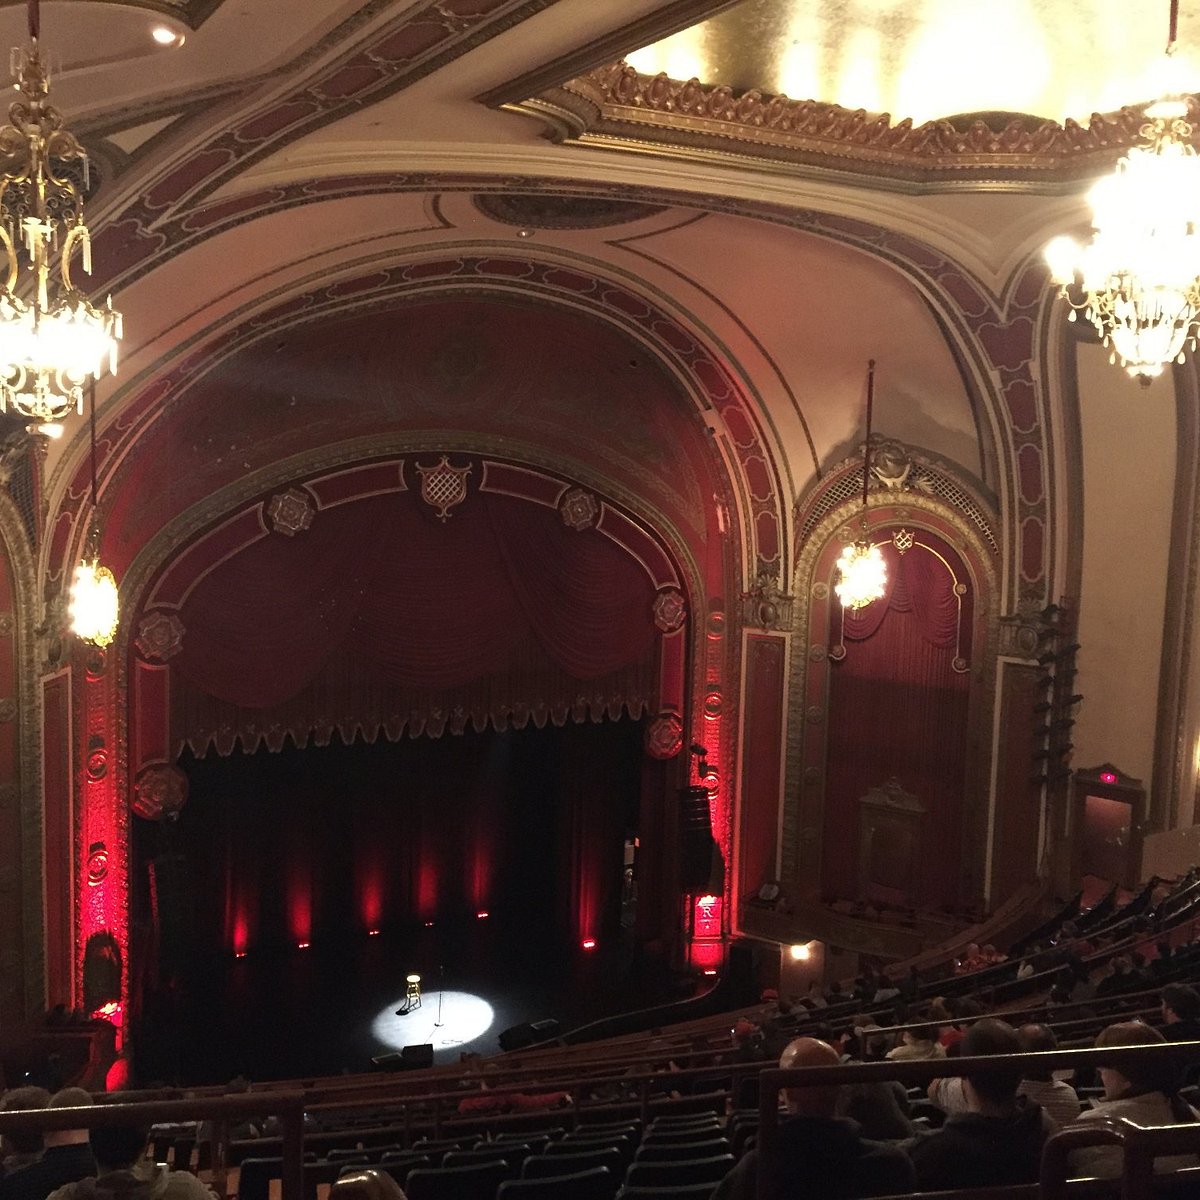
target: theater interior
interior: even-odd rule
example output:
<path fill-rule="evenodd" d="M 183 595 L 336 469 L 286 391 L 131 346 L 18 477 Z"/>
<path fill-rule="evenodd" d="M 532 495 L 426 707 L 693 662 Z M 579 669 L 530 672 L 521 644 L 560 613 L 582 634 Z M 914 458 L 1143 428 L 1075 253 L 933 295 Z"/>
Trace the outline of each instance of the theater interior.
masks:
<path fill-rule="evenodd" d="M 435 1068 L 588 1027 L 592 1038 L 714 1020 L 750 1004 L 882 970 L 945 979 L 970 944 L 992 943 L 1016 961 L 1040 928 L 1188 892 L 1200 829 L 1200 379 L 1190 337 L 1139 376 L 1125 369 L 1085 311 L 1087 279 L 1060 288 L 1042 253 L 1055 236 L 1092 237 L 1091 186 L 1147 138 L 1147 103 L 1182 93 L 1175 144 L 1191 156 L 1200 76 L 1200 5 L 1152 0 L 604 0 L 11 0 L 0 7 L 0 41 L 46 51 L 51 100 L 89 159 L 77 182 L 91 236 L 90 269 L 75 245 L 74 286 L 121 313 L 120 357 L 51 420 L 30 414 L 7 383 L 0 421 L 0 1045 L 6 1084 L 37 1045 L 88 1058 L 92 1091 L 340 1076 L 430 1045 Z M 116 577 L 121 615 L 107 646 L 72 632 L 71 586 L 77 564 L 97 557 Z M 870 603 L 841 603 L 841 557 L 868 545 L 887 576 Z M 12 261 L 28 274 L 14 187 L 4 187 Z M 0 133 L 0 170 L 13 180 L 23 149 Z"/>

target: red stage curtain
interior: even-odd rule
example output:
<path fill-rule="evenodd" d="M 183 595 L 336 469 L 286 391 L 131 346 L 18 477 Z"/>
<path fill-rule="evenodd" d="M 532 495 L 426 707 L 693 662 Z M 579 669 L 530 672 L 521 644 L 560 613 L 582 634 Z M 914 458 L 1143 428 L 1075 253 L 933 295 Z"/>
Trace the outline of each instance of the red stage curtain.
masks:
<path fill-rule="evenodd" d="M 302 742 L 314 730 L 323 741 L 335 725 L 351 738 L 358 727 L 365 735 L 455 731 L 489 718 L 496 725 L 592 718 L 642 713 L 649 702 L 657 632 L 653 619 L 654 587 L 639 563 L 598 532 L 567 529 L 555 510 L 502 495 L 475 493 L 443 523 L 413 494 L 373 497 L 318 513 L 310 528 L 293 538 L 272 534 L 228 559 L 198 583 L 183 606 L 184 646 L 172 663 L 176 684 L 175 726 L 199 753 L 211 739 L 227 754 L 237 733 L 252 747 L 256 730 L 276 750 L 287 733 Z"/>
<path fill-rule="evenodd" d="M 959 625 L 955 578 L 938 554 L 948 561 L 960 583 L 969 579 L 956 551 L 929 533 L 921 533 L 919 542 L 901 556 L 890 542 L 881 547 L 888 565 L 887 596 L 844 618 L 845 659 L 831 664 L 826 803 L 823 842 L 823 887 L 828 898 L 849 898 L 859 894 L 859 799 L 893 776 L 924 805 L 920 902 L 929 905 L 955 903 L 957 870 L 961 855 L 962 806 L 964 800 L 969 674 L 953 670 Z M 957 653 L 969 662 L 973 598 L 969 590 L 962 598 L 962 641 Z M 834 612 L 831 641 L 838 642 L 842 614 Z"/>

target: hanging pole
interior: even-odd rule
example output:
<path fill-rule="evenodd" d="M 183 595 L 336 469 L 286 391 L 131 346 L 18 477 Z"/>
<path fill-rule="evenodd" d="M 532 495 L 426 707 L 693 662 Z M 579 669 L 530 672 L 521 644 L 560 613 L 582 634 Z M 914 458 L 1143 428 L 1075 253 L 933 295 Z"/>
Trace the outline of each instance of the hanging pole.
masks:
<path fill-rule="evenodd" d="M 870 458 L 870 439 L 872 427 L 874 388 L 875 360 L 871 359 L 868 365 L 866 404 L 866 436 L 864 445 L 863 486 L 862 503 L 865 509 L 868 502 L 868 493 Z"/>
<path fill-rule="evenodd" d="M 90 451 L 91 495 L 92 516 L 94 520 L 98 499 L 97 460 L 96 411 L 95 384 L 94 378 L 89 384 L 89 417 Z"/>
<path fill-rule="evenodd" d="M 39 0 L 27 0 L 27 14 L 28 30 L 30 39 L 35 42 L 40 38 L 40 13 Z"/>
<path fill-rule="evenodd" d="M 1179 0 L 1170 0 L 1169 17 L 1169 30 L 1166 52 L 1169 56 L 1174 52 L 1177 39 L 1179 8 Z"/>

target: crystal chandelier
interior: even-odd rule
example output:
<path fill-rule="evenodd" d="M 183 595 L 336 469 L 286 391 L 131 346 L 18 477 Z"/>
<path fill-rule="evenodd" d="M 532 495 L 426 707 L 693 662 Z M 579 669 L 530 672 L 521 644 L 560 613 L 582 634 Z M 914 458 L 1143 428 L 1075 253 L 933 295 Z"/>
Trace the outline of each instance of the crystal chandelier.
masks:
<path fill-rule="evenodd" d="M 836 565 L 838 576 L 834 589 L 843 606 L 855 611 L 884 596 L 886 589 L 886 565 L 879 547 L 873 544 L 865 537 L 845 546 Z"/>
<path fill-rule="evenodd" d="M 1093 238 L 1083 247 L 1068 237 L 1056 237 L 1044 250 L 1052 278 L 1071 307 L 1069 319 L 1074 321 L 1079 311 L 1094 324 L 1111 353 L 1110 358 L 1145 386 L 1172 361 L 1184 362 L 1186 348 L 1195 349 L 1197 325 L 1200 320 L 1200 159 L 1193 145 L 1188 101 L 1181 95 L 1169 95 L 1146 108 L 1147 123 L 1140 130 L 1146 144 L 1134 147 L 1119 161 L 1113 174 L 1098 181 L 1088 198 L 1093 211 Z M 1178 0 L 1172 0 L 1167 51 L 1168 63 L 1175 50 Z M 1071 290 L 1076 285 L 1083 294 L 1078 301 Z"/>
<path fill-rule="evenodd" d="M 56 423 L 72 411 L 82 414 L 85 384 L 107 371 L 115 372 L 122 319 L 109 300 L 97 308 L 74 283 L 71 264 L 76 255 L 84 272 L 91 273 L 90 233 L 83 219 L 83 195 L 72 173 L 78 163 L 86 188 L 88 158 L 76 138 L 64 128 L 62 115 L 48 103 L 49 67 L 38 46 L 40 26 L 38 0 L 29 0 L 29 51 L 13 50 L 12 69 L 19 97 L 9 107 L 9 124 L 0 129 L 0 242 L 8 273 L 0 293 L 0 412 L 14 410 L 36 425 Z"/>
<path fill-rule="evenodd" d="M 865 515 L 862 522 L 862 537 L 845 546 L 836 565 L 836 579 L 834 590 L 843 607 L 855 611 L 883 597 L 886 590 L 886 565 L 879 547 L 872 544 L 867 534 Z M 875 362 L 871 360 L 868 365 L 866 412 L 866 436 L 864 442 L 863 481 L 862 503 L 864 514 L 868 501 L 871 426 L 872 422 Z"/>
<path fill-rule="evenodd" d="M 89 416 L 91 480 L 91 508 L 92 518 L 82 560 L 75 570 L 70 592 L 69 611 L 71 630 L 83 639 L 102 648 L 111 644 L 117 632 L 119 617 L 118 589 L 113 573 L 99 562 L 100 527 L 96 516 L 98 491 L 96 457 L 95 384 L 91 388 Z"/>

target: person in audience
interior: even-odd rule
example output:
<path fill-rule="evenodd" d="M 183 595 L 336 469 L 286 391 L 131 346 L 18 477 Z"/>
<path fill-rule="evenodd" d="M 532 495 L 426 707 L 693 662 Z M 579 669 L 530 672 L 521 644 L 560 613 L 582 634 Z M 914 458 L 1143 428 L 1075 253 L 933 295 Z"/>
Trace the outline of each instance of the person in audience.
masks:
<path fill-rule="evenodd" d="M 819 982 L 814 980 L 810 984 L 805 998 L 803 1003 L 810 1009 L 816 1010 L 828 1007 L 828 1003 L 821 986 Z"/>
<path fill-rule="evenodd" d="M 1095 994 L 1096 998 L 1103 998 L 1120 994 L 1129 990 L 1133 981 L 1132 970 L 1132 965 L 1129 959 L 1122 955 L 1117 955 L 1111 961 L 1109 973 L 1097 983 Z"/>
<path fill-rule="evenodd" d="M 993 1068 L 965 1072 L 962 1085 L 968 1111 L 951 1114 L 940 1129 L 906 1144 L 921 1190 L 933 1191 L 978 1187 L 1003 1187 L 1037 1182 L 1042 1148 L 1052 1126 L 1040 1107 L 1017 1096 L 1021 1070 L 1017 1064 L 1010 1070 Z M 961 1057 L 1019 1054 L 1022 1046 L 1014 1028 L 1000 1020 L 988 1017 L 974 1024 L 961 1042 Z"/>
<path fill-rule="evenodd" d="M 899 988 L 901 997 L 907 1004 L 914 1004 L 919 997 L 921 981 L 916 966 L 910 966 L 908 973 L 900 983 Z"/>
<path fill-rule="evenodd" d="M 1170 984 L 1163 988 L 1161 995 L 1161 1011 L 1164 1024 L 1163 1034 L 1167 1041 L 1178 1042 L 1200 1040 L 1200 994 L 1192 987 L 1179 984 Z"/>
<path fill-rule="evenodd" d="M 1074 1121 L 1081 1113 L 1081 1104 L 1075 1089 L 1067 1083 L 1054 1078 L 1049 1068 L 1039 1069 L 1031 1066 L 1026 1068 L 1017 1093 L 1029 1102 L 1039 1105 L 1054 1123 L 1061 1127 Z M 1027 1053 L 1051 1051 L 1057 1048 L 1057 1038 L 1051 1029 L 1043 1024 L 1031 1023 L 1021 1026 L 1017 1031 L 1022 1051 Z"/>
<path fill-rule="evenodd" d="M 863 1137 L 875 1141 L 898 1141 L 911 1137 L 914 1131 L 909 1116 L 908 1090 L 896 1080 L 847 1084 L 841 1090 L 835 1115 L 857 1122 Z M 831 1042 L 841 1051 L 840 1062 L 845 1063 L 879 1061 L 882 1057 L 883 1046 L 875 1044 L 881 1039 L 870 1037 L 870 1025 L 860 1032 L 853 1027 Z"/>
<path fill-rule="evenodd" d="M 1156 957 L 1150 962 L 1150 972 L 1154 978 L 1160 979 L 1170 975 L 1174 968 L 1173 957 L 1173 949 L 1169 940 L 1164 939 L 1157 942 L 1156 947 Z"/>
<path fill-rule="evenodd" d="M 960 975 L 976 971 L 987 965 L 982 953 L 981 947 L 976 943 L 969 943 L 964 955 L 955 965 L 955 974 Z"/>
<path fill-rule="evenodd" d="M 1125 1063 L 1119 1067 L 1100 1064 L 1098 1070 L 1105 1098 L 1080 1115 L 1075 1124 L 1080 1125 L 1111 1117 L 1124 1117 L 1145 1126 L 1192 1123 L 1200 1117 L 1175 1093 L 1174 1068 L 1161 1063 Z M 1120 1176 L 1123 1168 L 1123 1152 L 1116 1145 L 1080 1148 L 1070 1155 L 1072 1175 L 1113 1179 Z M 1096 1047 L 1115 1047 L 1160 1044 L 1165 1041 L 1162 1034 L 1137 1020 L 1108 1025 L 1096 1038 Z M 1162 1156 L 1156 1160 L 1156 1170 L 1174 1170 L 1198 1165 L 1197 1155 Z"/>
<path fill-rule="evenodd" d="M 96 1174 L 97 1165 L 90 1147 L 87 1128 L 47 1131 L 44 1135 L 45 1150 L 39 1160 L 0 1178 L 0 1200 L 43 1200 L 58 1187 Z M 82 1089 L 73 1087 L 61 1090 L 49 1099 L 48 1108 L 76 1108 L 91 1106 L 91 1095 Z"/>
<path fill-rule="evenodd" d="M 937 1042 L 938 1030 L 937 1025 L 927 1025 L 904 1030 L 901 1037 L 901 1043 L 887 1053 L 887 1059 L 897 1061 L 924 1060 L 945 1057 L 945 1049 Z"/>
<path fill-rule="evenodd" d="M 215 1200 L 214 1193 L 195 1176 L 185 1170 L 170 1171 L 164 1166 L 144 1161 L 149 1128 L 142 1126 L 110 1126 L 91 1129 L 89 1140 L 97 1165 L 97 1174 L 65 1185 L 50 1193 L 49 1200 Z"/>
<path fill-rule="evenodd" d="M 35 1162 L 40 1158 L 44 1147 L 43 1136 L 40 1130 L 15 1130 L 0 1136 L 0 1162 L 4 1174 L 18 1170 Z M 44 1109 L 50 1101 L 50 1093 L 43 1088 L 34 1086 L 25 1086 L 9 1090 L 0 1101 L 0 1112 Z"/>
<path fill-rule="evenodd" d="M 802 1194 L 837 1200 L 911 1193 L 915 1181 L 911 1163 L 899 1148 L 863 1139 L 855 1122 L 835 1117 L 840 1089 L 834 1085 L 787 1089 L 784 1095 L 788 1116 L 780 1122 L 775 1160 L 771 1165 L 780 1195 Z M 713 1200 L 756 1200 L 761 1152 L 752 1148 L 742 1158 L 713 1192 Z M 839 1053 L 825 1041 L 804 1037 L 790 1042 L 779 1061 L 783 1069 L 838 1065 Z"/>

